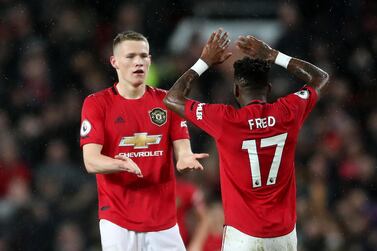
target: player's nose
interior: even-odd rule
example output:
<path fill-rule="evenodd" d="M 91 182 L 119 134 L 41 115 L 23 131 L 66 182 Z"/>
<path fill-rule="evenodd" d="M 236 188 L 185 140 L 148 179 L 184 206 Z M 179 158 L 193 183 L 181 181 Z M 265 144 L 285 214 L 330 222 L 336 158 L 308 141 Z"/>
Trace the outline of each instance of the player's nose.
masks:
<path fill-rule="evenodd" d="M 138 65 L 143 65 L 144 63 L 144 62 L 141 56 L 136 56 L 135 59 L 135 64 Z"/>

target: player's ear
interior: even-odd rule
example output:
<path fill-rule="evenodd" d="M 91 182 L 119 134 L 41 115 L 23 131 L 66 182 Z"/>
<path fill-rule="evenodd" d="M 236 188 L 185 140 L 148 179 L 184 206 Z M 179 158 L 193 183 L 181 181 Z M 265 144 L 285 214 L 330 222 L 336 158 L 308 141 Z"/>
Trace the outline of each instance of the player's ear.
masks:
<path fill-rule="evenodd" d="M 236 82 L 233 82 L 233 93 L 234 97 L 238 98 L 240 94 L 239 86 L 238 86 Z"/>
<path fill-rule="evenodd" d="M 113 68 L 118 69 L 119 69 L 117 61 L 114 55 L 113 54 L 110 58 L 110 62 L 113 67 Z"/>
<path fill-rule="evenodd" d="M 271 83 L 268 83 L 267 88 L 267 94 L 271 93 L 272 87 Z"/>
<path fill-rule="evenodd" d="M 237 99 L 239 96 L 239 94 L 240 92 L 238 84 L 234 83 L 234 95 Z"/>

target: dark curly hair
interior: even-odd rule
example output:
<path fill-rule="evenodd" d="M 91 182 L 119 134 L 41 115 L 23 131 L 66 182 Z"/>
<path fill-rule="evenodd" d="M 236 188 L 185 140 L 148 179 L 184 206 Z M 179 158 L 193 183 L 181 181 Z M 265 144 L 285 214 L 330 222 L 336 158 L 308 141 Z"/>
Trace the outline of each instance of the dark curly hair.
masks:
<path fill-rule="evenodd" d="M 266 61 L 258 59 L 253 59 L 249 57 L 244 57 L 244 58 L 235 62 L 233 66 L 234 68 L 234 77 L 242 87 L 247 87 L 253 89 L 262 89 L 268 85 L 268 75 L 271 65 Z"/>

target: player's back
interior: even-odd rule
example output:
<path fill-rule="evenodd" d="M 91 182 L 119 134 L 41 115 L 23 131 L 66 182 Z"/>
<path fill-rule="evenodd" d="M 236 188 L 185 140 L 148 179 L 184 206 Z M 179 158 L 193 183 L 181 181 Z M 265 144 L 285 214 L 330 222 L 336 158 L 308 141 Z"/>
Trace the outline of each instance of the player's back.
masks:
<path fill-rule="evenodd" d="M 185 104 L 185 115 L 189 120 L 215 138 L 219 155 L 222 196 L 225 218 L 225 223 L 251 236 L 267 238 L 281 236 L 291 232 L 294 228 L 296 221 L 296 195 L 294 162 L 295 150 L 298 134 L 303 122 L 313 108 L 318 97 L 315 90 L 310 87 L 306 87 L 300 91 L 286 96 L 271 104 L 256 100 L 240 109 L 236 109 L 232 106 L 219 104 L 207 104 L 190 101 Z"/>
<path fill-rule="evenodd" d="M 218 140 L 218 145 L 221 167 L 223 201 L 226 214 L 226 222 L 235 227 L 253 236 L 260 237 L 273 237 L 286 234 L 292 231 L 296 220 L 295 205 L 295 195 L 294 154 L 299 126 L 293 113 L 282 109 L 278 103 L 271 104 L 256 102 L 236 111 L 223 123 L 223 131 L 229 132 Z"/>

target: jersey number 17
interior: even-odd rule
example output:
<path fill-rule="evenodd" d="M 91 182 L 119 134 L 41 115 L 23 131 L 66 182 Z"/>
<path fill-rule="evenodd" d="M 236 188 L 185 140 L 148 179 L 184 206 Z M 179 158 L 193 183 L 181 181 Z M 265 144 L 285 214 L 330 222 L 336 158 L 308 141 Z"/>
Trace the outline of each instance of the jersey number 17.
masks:
<path fill-rule="evenodd" d="M 277 176 L 281 161 L 282 154 L 287 136 L 287 133 L 283 133 L 275 136 L 261 139 L 260 146 L 262 148 L 276 145 L 276 148 L 273 160 L 270 169 L 269 174 L 266 185 L 272 185 L 276 183 Z M 261 181 L 260 166 L 259 162 L 257 149 L 255 140 L 245 140 L 242 145 L 242 149 L 248 151 L 250 165 L 252 177 L 252 188 L 261 187 L 262 183 Z"/>

